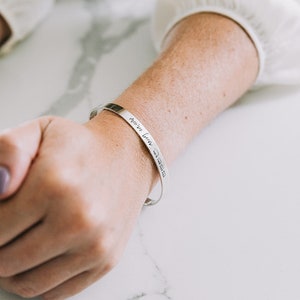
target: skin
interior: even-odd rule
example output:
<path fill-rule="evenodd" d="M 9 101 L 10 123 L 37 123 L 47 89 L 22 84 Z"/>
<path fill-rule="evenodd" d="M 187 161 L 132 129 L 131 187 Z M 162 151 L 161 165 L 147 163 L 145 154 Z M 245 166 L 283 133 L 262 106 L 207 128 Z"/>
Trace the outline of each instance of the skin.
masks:
<path fill-rule="evenodd" d="M 136 134 L 121 118 L 112 113 L 105 111 L 88 123 L 81 125 L 56 117 L 43 117 L 2 133 L 0 137 L 0 165 L 7 167 L 11 176 L 10 184 L 0 203 L 0 285 L 3 289 L 26 298 L 40 295 L 44 299 L 64 299 L 78 293 L 108 272 L 120 259 L 144 202 L 158 176 L 152 159 Z M 151 67 L 115 101 L 137 116 L 156 139 L 168 163 L 171 163 L 208 122 L 242 96 L 254 83 L 258 70 L 258 61 L 256 49 L 247 34 L 235 22 L 220 15 L 212 14 L 196 14 L 181 21 L 171 32 L 165 41 L 163 51 Z"/>

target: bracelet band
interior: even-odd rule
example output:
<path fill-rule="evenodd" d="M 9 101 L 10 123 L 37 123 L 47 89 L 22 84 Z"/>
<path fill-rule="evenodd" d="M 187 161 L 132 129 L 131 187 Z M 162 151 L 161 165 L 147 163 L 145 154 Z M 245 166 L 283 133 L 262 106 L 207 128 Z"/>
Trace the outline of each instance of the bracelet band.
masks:
<path fill-rule="evenodd" d="M 123 118 L 135 131 L 141 139 L 147 148 L 151 155 L 159 172 L 161 185 L 161 190 L 160 197 L 156 200 L 148 198 L 147 199 L 144 204 L 146 206 L 150 206 L 155 204 L 159 202 L 163 198 L 169 179 L 169 174 L 165 160 L 157 144 L 152 136 L 137 118 L 128 111 L 121 106 L 113 103 L 107 103 L 109 104 L 98 106 L 92 111 L 90 115 L 90 119 L 92 119 L 99 114 L 102 110 L 107 110 L 112 112 Z"/>

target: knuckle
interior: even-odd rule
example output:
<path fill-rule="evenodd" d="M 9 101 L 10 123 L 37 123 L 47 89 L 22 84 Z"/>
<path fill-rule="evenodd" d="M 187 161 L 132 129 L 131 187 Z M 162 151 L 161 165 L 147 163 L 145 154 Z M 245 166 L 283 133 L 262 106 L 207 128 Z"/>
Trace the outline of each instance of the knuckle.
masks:
<path fill-rule="evenodd" d="M 90 250 L 90 255 L 96 259 L 102 259 L 109 256 L 113 247 L 113 245 L 110 238 L 102 238 L 95 242 L 92 246 Z"/>
<path fill-rule="evenodd" d="M 80 185 L 76 180 L 72 179 L 68 173 L 57 169 L 56 173 L 51 171 L 47 175 L 43 182 L 43 189 L 45 197 L 48 199 L 48 203 L 56 203 L 59 205 L 52 205 L 53 212 L 52 215 L 55 219 L 62 215 L 61 221 L 56 223 L 59 228 L 60 229 L 71 238 L 74 236 L 76 237 L 92 233 L 99 227 L 99 222 L 93 207 L 93 203 L 88 199 Z"/>
<path fill-rule="evenodd" d="M 73 220 L 77 220 L 74 223 L 76 227 L 76 231 L 77 230 L 84 233 L 89 233 L 93 232 L 99 228 L 101 228 L 100 223 L 100 221 L 95 217 L 92 209 L 88 204 L 83 201 L 80 201 L 75 209 Z"/>
<path fill-rule="evenodd" d="M 53 199 L 58 199 L 65 198 L 71 195 L 77 195 L 79 191 L 78 186 L 76 183 L 74 179 L 70 178 L 69 174 L 65 171 L 58 167 L 53 170 L 52 169 L 48 170 L 48 174 L 46 178 L 44 180 L 45 190 L 47 193 L 48 197 L 49 197 Z"/>
<path fill-rule="evenodd" d="M 74 203 L 75 201 L 72 203 L 72 207 L 69 208 L 68 215 L 62 224 L 64 228 L 64 232 L 69 235 L 69 237 L 77 239 L 81 235 L 85 240 L 89 240 L 93 238 L 97 233 L 99 226 L 96 218 L 91 215 L 90 209 L 81 203 Z"/>
<path fill-rule="evenodd" d="M 88 215 L 82 212 L 78 213 L 77 213 L 72 216 L 74 221 L 70 224 L 69 229 L 70 234 L 76 234 L 74 235 L 84 234 L 88 234 L 93 231 L 95 226 L 94 226 L 93 222 L 88 216 Z"/>
<path fill-rule="evenodd" d="M 108 259 L 104 265 L 103 271 L 104 273 L 108 273 L 110 271 L 117 265 L 118 261 L 118 259 L 114 257 L 113 257 L 109 259 Z"/>

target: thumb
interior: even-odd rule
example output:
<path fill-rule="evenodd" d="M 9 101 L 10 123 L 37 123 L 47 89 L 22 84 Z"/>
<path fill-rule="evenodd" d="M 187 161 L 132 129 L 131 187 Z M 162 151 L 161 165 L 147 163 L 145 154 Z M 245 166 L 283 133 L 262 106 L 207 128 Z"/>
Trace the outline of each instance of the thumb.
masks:
<path fill-rule="evenodd" d="M 30 167 L 38 152 L 43 136 L 45 130 L 51 121 L 51 117 L 43 117 L 38 119 L 25 123 L 15 128 L 6 130 L 0 133 L 0 200 L 12 196 L 21 186 L 29 171 Z"/>

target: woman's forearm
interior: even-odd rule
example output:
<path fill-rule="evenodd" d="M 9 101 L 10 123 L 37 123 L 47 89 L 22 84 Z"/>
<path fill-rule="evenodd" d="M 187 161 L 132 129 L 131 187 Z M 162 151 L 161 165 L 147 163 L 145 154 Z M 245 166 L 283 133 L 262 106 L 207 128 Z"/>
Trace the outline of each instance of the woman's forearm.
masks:
<path fill-rule="evenodd" d="M 164 50 L 153 65 L 118 98 L 116 102 L 134 114 L 150 132 L 160 147 L 168 163 L 172 162 L 178 155 L 201 130 L 207 123 L 237 100 L 251 87 L 255 80 L 258 72 L 258 57 L 256 49 L 251 40 L 242 28 L 233 21 L 220 15 L 203 13 L 191 16 L 180 22 L 172 31 L 165 42 Z M 144 184 L 150 189 L 158 175 L 151 157 L 134 132 L 123 120 L 109 112 L 103 112 L 91 121 L 89 125 L 100 128 L 106 127 L 105 122 L 110 124 L 110 137 L 115 140 L 126 140 L 126 144 L 130 144 L 132 148 L 131 153 L 139 152 L 140 166 L 135 167 L 143 172 Z"/>
<path fill-rule="evenodd" d="M 209 122 L 218 114 L 232 104 L 251 87 L 255 80 L 258 70 L 258 59 L 256 50 L 251 40 L 241 27 L 233 21 L 220 15 L 203 13 L 191 16 L 180 22 L 172 31 L 165 42 L 165 48 L 153 66 L 149 69 L 126 91 L 116 101 L 137 115 L 157 140 L 168 162 L 172 161 L 187 145 L 192 138 Z"/>
<path fill-rule="evenodd" d="M 11 34 L 10 29 L 7 23 L 4 18 L 0 15 L 0 46 L 9 38 L 10 34 Z"/>

